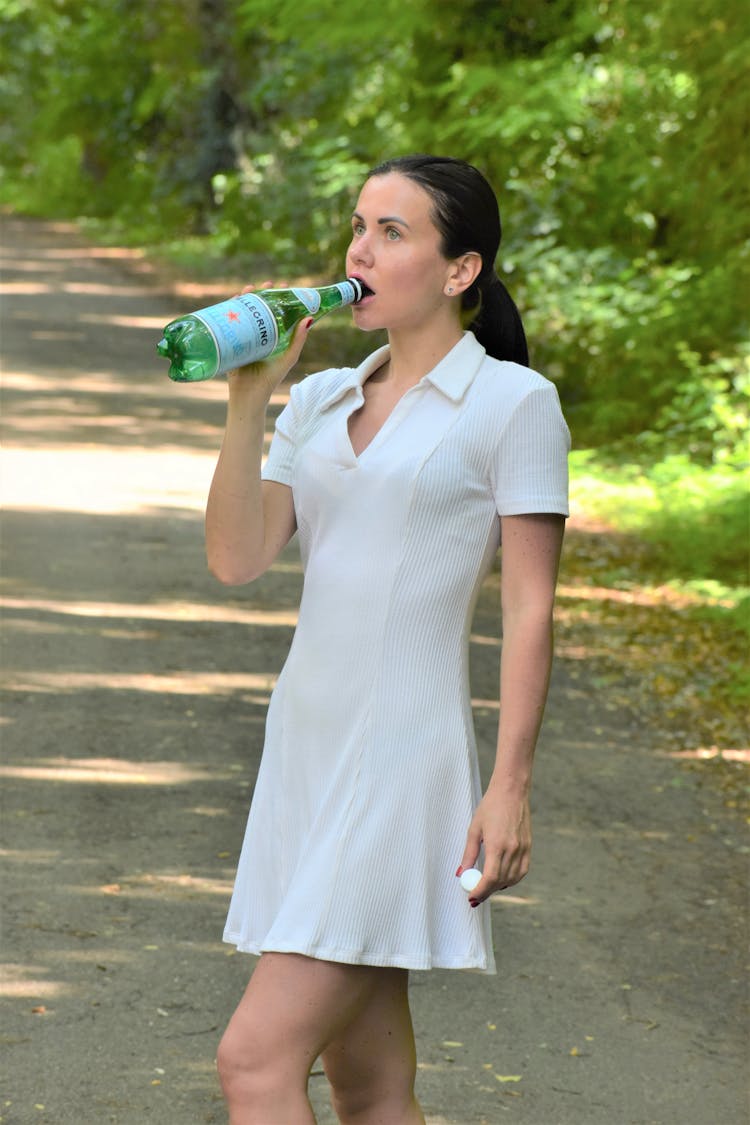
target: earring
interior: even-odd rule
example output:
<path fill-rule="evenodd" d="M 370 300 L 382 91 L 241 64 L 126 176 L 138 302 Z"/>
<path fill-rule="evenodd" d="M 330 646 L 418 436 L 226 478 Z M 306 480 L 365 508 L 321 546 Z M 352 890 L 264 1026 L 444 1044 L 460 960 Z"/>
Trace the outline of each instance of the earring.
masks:
<path fill-rule="evenodd" d="M 447 290 L 447 294 L 449 295 L 453 293 L 453 287 L 449 287 Z"/>

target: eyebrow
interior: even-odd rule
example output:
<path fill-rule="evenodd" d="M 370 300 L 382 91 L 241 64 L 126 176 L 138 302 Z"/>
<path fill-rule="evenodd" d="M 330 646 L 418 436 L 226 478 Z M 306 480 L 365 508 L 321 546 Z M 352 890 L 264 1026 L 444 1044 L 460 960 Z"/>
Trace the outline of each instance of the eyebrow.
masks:
<path fill-rule="evenodd" d="M 386 216 L 377 220 L 378 225 L 382 225 L 393 222 L 399 223 L 408 229 L 411 229 L 408 223 L 403 219 L 397 216 Z M 364 217 L 359 213 L 355 211 L 351 217 L 364 221 Z"/>

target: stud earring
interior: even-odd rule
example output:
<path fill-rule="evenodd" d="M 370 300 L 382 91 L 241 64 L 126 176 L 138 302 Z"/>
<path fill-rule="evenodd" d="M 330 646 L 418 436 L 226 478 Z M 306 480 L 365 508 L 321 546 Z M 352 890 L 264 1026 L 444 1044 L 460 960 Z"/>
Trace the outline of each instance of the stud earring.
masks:
<path fill-rule="evenodd" d="M 447 290 L 447 294 L 449 295 L 453 293 L 453 287 L 449 287 Z"/>

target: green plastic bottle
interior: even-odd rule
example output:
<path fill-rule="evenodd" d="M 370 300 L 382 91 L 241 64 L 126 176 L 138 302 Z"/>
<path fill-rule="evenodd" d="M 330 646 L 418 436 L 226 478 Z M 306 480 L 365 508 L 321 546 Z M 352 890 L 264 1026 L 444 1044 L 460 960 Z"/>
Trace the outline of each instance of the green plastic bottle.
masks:
<path fill-rule="evenodd" d="M 288 347 L 295 327 L 302 319 L 311 317 L 316 321 L 331 310 L 360 301 L 367 291 L 359 279 L 351 278 L 337 284 L 314 288 L 271 289 L 240 295 L 172 321 L 163 329 L 163 337 L 157 345 L 158 354 L 170 360 L 169 377 L 176 381 L 187 382 L 207 380 L 228 370 L 281 353 Z"/>

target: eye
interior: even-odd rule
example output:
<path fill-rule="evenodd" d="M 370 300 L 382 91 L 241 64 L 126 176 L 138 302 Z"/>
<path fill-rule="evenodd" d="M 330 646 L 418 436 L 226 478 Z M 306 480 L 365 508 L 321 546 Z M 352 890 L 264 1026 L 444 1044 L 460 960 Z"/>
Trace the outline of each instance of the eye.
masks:
<path fill-rule="evenodd" d="M 386 227 L 386 239 L 392 241 L 400 240 L 401 236 L 401 233 L 399 229 L 393 226 Z"/>
<path fill-rule="evenodd" d="M 352 229 L 353 235 L 358 236 L 364 233 L 365 228 L 363 223 L 358 220 L 353 220 L 352 225 Z"/>

